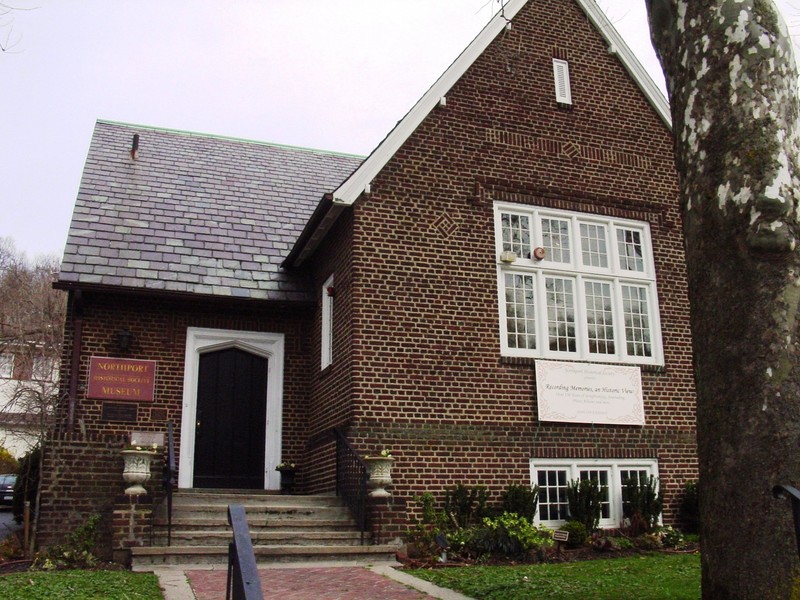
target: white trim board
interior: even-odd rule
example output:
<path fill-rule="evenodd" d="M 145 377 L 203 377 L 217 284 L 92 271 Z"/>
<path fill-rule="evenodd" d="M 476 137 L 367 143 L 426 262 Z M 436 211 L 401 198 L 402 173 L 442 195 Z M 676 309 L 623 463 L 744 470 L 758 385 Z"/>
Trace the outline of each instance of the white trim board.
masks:
<path fill-rule="evenodd" d="M 181 427 L 180 458 L 178 488 L 193 488 L 194 451 L 198 376 L 200 355 L 207 352 L 235 347 L 268 359 L 267 391 L 265 400 L 267 407 L 266 418 L 265 470 L 264 489 L 280 490 L 280 474 L 274 470 L 281 460 L 281 446 L 285 334 L 187 327 Z"/>

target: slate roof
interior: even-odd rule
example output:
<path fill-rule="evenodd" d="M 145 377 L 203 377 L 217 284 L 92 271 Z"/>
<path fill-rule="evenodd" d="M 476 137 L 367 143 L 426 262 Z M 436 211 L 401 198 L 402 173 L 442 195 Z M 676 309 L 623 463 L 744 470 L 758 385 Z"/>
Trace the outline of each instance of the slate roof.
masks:
<path fill-rule="evenodd" d="M 362 162 L 364 158 L 198 134 L 98 121 L 85 165 L 62 262 L 58 287 L 107 286 L 244 298 L 286 301 L 310 299 L 304 281 L 279 268 L 323 196 L 333 190 Z M 137 159 L 130 154 L 134 134 L 140 135 Z"/>

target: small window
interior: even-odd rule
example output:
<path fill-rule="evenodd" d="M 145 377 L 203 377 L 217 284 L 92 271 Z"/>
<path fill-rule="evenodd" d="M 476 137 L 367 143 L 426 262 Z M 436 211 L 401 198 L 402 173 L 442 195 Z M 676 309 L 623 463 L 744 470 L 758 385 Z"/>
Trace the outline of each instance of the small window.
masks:
<path fill-rule="evenodd" d="M 333 339 L 333 305 L 335 293 L 334 282 L 334 277 L 332 273 L 322 286 L 321 295 L 321 369 L 324 369 L 332 363 Z"/>
<path fill-rule="evenodd" d="M 569 66 L 567 61 L 560 59 L 553 59 L 553 64 L 556 98 L 556 102 L 564 104 L 572 104 L 569 71 Z"/>
<path fill-rule="evenodd" d="M 9 379 L 13 377 L 14 365 L 14 358 L 13 354 L 0 354 L 0 378 L 5 378 Z"/>

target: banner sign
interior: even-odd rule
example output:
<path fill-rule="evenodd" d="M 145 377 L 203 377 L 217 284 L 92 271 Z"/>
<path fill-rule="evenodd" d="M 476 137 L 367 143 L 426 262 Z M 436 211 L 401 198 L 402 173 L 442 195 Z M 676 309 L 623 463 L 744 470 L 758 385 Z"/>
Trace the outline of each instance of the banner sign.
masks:
<path fill-rule="evenodd" d="M 156 369 L 156 361 L 97 357 L 91 357 L 90 362 L 88 388 L 87 396 L 91 398 L 150 402 L 154 400 L 154 389 Z"/>
<path fill-rule="evenodd" d="M 536 360 L 537 401 L 539 420 L 576 423 L 644 425 L 645 421 L 640 368 L 635 367 L 608 365 L 593 363 L 580 363 Z"/>

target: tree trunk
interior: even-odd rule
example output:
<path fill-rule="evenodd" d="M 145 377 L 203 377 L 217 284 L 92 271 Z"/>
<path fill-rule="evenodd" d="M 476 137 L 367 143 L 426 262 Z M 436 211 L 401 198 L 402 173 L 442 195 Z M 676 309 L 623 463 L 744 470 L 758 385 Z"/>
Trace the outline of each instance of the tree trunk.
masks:
<path fill-rule="evenodd" d="M 791 598 L 800 570 L 789 502 L 773 498 L 771 491 L 776 484 L 800 485 L 800 349 L 797 342 L 797 311 L 800 300 L 800 266 L 798 221 L 797 72 L 786 27 L 771 0 L 647 0 L 652 40 L 664 68 L 669 92 L 683 207 L 697 393 L 703 599 L 749 598 Z"/>

